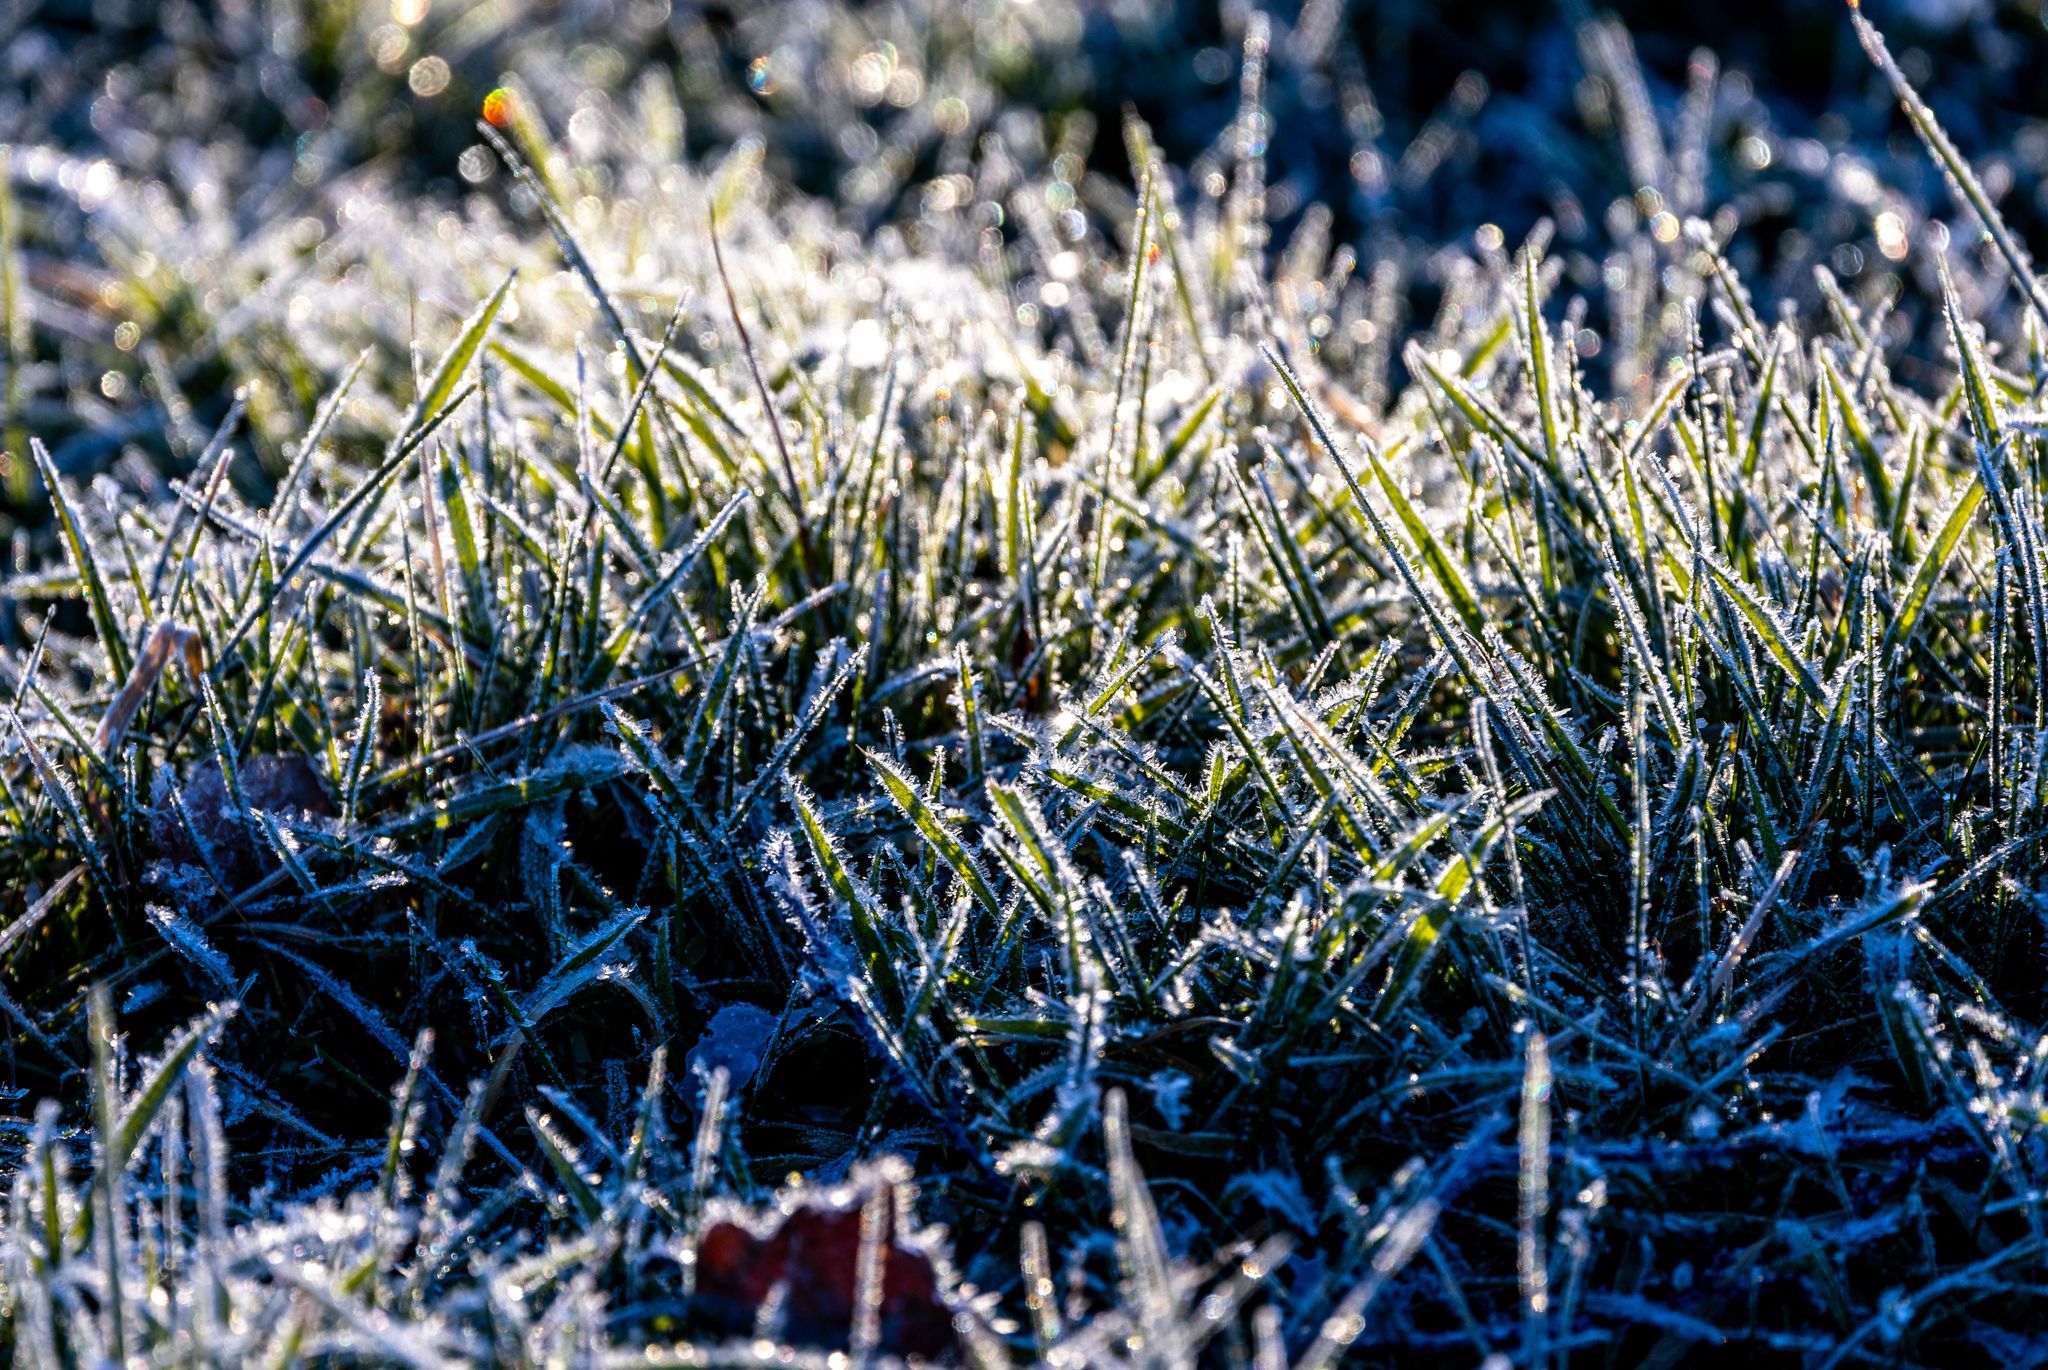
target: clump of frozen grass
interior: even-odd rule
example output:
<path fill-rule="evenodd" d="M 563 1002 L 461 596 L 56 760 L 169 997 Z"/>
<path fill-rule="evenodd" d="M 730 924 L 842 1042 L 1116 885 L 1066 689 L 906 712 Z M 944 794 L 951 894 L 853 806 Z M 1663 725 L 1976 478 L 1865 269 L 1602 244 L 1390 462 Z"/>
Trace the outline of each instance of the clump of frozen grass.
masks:
<path fill-rule="evenodd" d="M 11 1345 L 20 1365 L 373 1363 L 425 1367 L 466 1364 L 819 1365 L 1008 1361 L 1000 1333 L 1017 1331 L 951 1271 L 941 1234 L 915 1228 L 915 1195 L 900 1161 L 860 1166 L 831 1190 L 794 1184 L 761 1213 L 709 1192 L 723 1138 L 724 1067 L 702 1078 L 707 1104 L 694 1139 L 672 1140 L 664 1123 L 665 1053 L 656 1049 L 626 1136 L 612 1139 L 566 1094 L 526 1113 L 545 1166 L 481 1182 L 469 1173 L 506 1072 L 474 1083 L 444 1137 L 425 1138 L 432 1035 L 423 1031 L 413 1046 L 379 1154 L 346 1192 L 240 1214 L 230 1183 L 219 1076 L 203 1051 L 236 1012 L 231 1003 L 188 1026 L 158 1058 L 136 1063 L 143 1082 L 129 1091 L 105 993 L 96 990 L 92 1011 L 94 1128 L 88 1166 L 60 1127 L 54 1103 L 39 1110 L 7 1209 L 3 1277 Z M 1121 1095 L 1107 1097 L 1118 1259 L 1126 1273 L 1128 1309 L 1067 1326 L 1035 1296 L 1037 1350 L 1048 1363 L 1084 1364 L 1133 1336 L 1154 1335 L 1181 1364 L 1230 1323 L 1288 1244 L 1281 1238 L 1244 1251 L 1221 1277 L 1168 1255 L 1124 1129 Z"/>
<path fill-rule="evenodd" d="M 959 1357 L 1327 1365 L 1342 1356 L 1782 1353 L 1819 1363 L 2032 1353 L 2042 1244 L 2044 687 L 2048 669 L 2041 335 L 2025 253 L 1923 104 L 1906 111 L 1957 191 L 1954 243 L 1930 205 L 1874 230 L 1909 272 L 1782 311 L 1740 275 L 1742 213 L 1626 224 L 1604 263 L 1532 238 L 1441 257 L 1437 317 L 1400 332 L 1388 277 L 1328 243 L 1325 219 L 1268 242 L 1264 65 L 1274 30 L 1250 24 L 1238 116 L 1199 178 L 1160 164 L 1140 123 L 1126 129 L 1138 184 L 1078 206 L 1074 148 L 1036 164 L 986 144 L 962 200 L 872 234 L 765 181 L 749 146 L 709 165 L 670 161 L 657 89 L 586 149 L 499 105 L 505 201 L 455 222 L 365 193 L 343 232 L 250 298 L 246 404 L 163 475 L 136 461 L 82 488 L 35 448 L 54 518 L 47 551 L 17 578 L 0 850 L 31 906 L 4 930 L 13 1077 L 90 1122 L 91 1162 L 54 1110 L 26 1134 L 5 1241 L 8 1326 L 29 1358 L 633 1360 L 755 1356 L 696 1324 L 689 1262 L 712 1199 L 761 1206 L 788 1173 L 835 1183 L 876 1153 L 906 1156 L 960 1259 Z M 1630 173 L 1707 213 L 1696 165 L 1632 125 Z M 751 1330 L 780 1354 L 796 1292 L 769 1284 Z M 886 1278 L 842 1349 L 885 1353 Z M 141 1041 L 169 1034 L 159 1065 L 126 1066 L 112 1003 Z M 1623 76 L 1628 46 L 1595 25 L 1587 47 Z"/>

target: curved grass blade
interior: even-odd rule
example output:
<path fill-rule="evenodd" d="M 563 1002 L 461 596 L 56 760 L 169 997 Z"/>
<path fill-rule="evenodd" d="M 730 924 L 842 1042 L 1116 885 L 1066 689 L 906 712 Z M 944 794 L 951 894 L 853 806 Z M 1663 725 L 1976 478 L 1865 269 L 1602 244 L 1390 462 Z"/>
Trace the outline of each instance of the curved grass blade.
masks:
<path fill-rule="evenodd" d="M 862 749 L 868 764 L 896 806 L 954 872 L 985 911 L 1000 917 L 1001 903 L 980 867 L 958 837 L 926 802 L 916 787 L 891 759 L 872 750 Z"/>
<path fill-rule="evenodd" d="M 69 556 L 82 584 L 90 614 L 112 677 L 123 681 L 131 671 L 132 657 L 120 626 L 85 523 L 61 481 L 51 455 L 39 439 L 31 438 L 29 445 L 37 471 L 48 490 Z"/>

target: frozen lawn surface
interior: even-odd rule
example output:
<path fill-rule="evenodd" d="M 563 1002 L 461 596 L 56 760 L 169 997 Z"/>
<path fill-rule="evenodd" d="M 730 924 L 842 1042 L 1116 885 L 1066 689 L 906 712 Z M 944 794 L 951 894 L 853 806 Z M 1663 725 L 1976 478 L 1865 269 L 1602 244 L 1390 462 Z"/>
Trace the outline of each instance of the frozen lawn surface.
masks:
<path fill-rule="evenodd" d="M 308 4 L 284 27 L 187 11 L 117 62 L 58 10 L 14 32 L 12 63 L 113 63 L 90 101 L 73 71 L 11 105 L 0 213 L 10 576 L 0 608 L 0 1053 L 8 1080 L 0 1325 L 19 1365 L 992 1363 L 1309 1366 L 1346 1362 L 1936 1364 L 2041 1360 L 2048 1167 L 2048 731 L 2048 292 L 2029 266 L 2043 126 L 2001 111 L 1996 62 L 1952 70 L 1829 7 L 1821 29 L 1846 55 L 1817 138 L 1704 54 L 1660 85 L 1613 18 L 1538 25 L 1513 119 L 1475 75 L 1414 119 L 1373 102 L 1371 30 L 1324 2 L 1148 48 L 1061 4 L 786 5 L 701 21 L 630 2 L 524 31 L 502 6 Z M 1183 65 L 1217 123 L 1197 147 L 1164 114 L 1098 117 L 1110 53 Z"/>

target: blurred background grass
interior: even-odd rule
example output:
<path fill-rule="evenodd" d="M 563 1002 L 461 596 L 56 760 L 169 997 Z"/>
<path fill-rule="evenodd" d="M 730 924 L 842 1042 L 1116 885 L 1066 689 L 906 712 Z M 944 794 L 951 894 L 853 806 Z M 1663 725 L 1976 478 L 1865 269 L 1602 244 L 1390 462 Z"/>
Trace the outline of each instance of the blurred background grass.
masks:
<path fill-rule="evenodd" d="M 1185 166 L 1224 130 L 1234 111 L 1246 3 L 1037 0 L 894 0 L 856 5 L 797 0 L 711 5 L 665 0 L 16 0 L 0 26 L 7 54 L 0 136 L 173 176 L 195 145 L 216 156 L 230 145 L 249 181 L 221 189 L 241 196 L 285 158 L 301 186 L 370 163 L 396 167 L 413 186 L 459 194 L 483 94 L 516 75 L 558 126 L 643 79 L 670 82 L 688 117 L 687 147 L 700 155 L 749 136 L 764 139 L 775 167 L 808 192 L 864 201 L 856 176 L 870 141 L 957 98 L 992 128 L 1007 114 L 1092 115 L 1093 131 L 1079 149 L 1099 171 L 1123 161 L 1116 123 L 1127 105 L 1149 120 L 1169 161 Z M 1341 230 L 1393 226 L 1442 235 L 1494 218 L 1513 236 L 1568 195 L 1595 202 L 1612 167 L 1580 145 L 1611 121 L 1614 90 L 1584 59 L 1585 2 L 1281 0 L 1270 72 L 1273 182 L 1294 187 L 1281 212 L 1320 200 L 1339 211 Z M 1730 81 L 1721 96 L 1763 135 L 1775 131 L 1896 151 L 1883 96 L 1834 0 L 1686 4 L 1629 0 L 1603 9 L 1626 25 L 1659 109 L 1678 107 L 1700 48 L 1713 50 Z M 2036 79 L 2048 50 L 2048 18 L 2038 0 L 1881 0 L 1872 10 L 1960 143 L 1980 154 L 2000 149 L 2037 172 L 2048 158 L 2048 84 Z M 1394 176 L 1401 156 L 1432 124 L 1444 132 L 1432 194 L 1416 195 L 1423 166 Z M 2038 224 L 2048 191 L 2034 189 L 2016 213 Z M 1395 161 L 1379 178 L 1357 156 L 1368 145 Z"/>
<path fill-rule="evenodd" d="M 1248 4 L 1049 0 L 778 0 L 730 5 L 670 0 L 14 0 L 0 19 L 0 142 L 12 147 L 9 225 L 20 286 L 7 299 L 3 446 L 17 453 L 32 430 L 74 476 L 105 468 L 127 450 L 162 462 L 190 454 L 243 381 L 270 368 L 285 394 L 318 392 L 317 379 L 238 305 L 286 266 L 319 253 L 353 198 L 370 192 L 470 214 L 508 189 L 474 124 L 489 91 L 509 86 L 547 129 L 587 195 L 607 195 L 606 129 L 651 86 L 672 97 L 676 155 L 702 159 L 757 145 L 771 182 L 832 200 L 858 229 L 914 225 L 982 198 L 992 167 L 1053 176 L 1073 193 L 1052 215 L 1084 215 L 1129 174 L 1122 115 L 1134 108 L 1182 175 L 1211 176 L 1238 107 Z M 1887 293 L 1885 238 L 1949 208 L 1941 186 L 1855 42 L 1838 0 L 1618 4 L 1310 0 L 1273 6 L 1266 98 L 1272 242 L 1303 228 L 1358 248 L 1357 280 L 1396 270 L 1403 319 L 1426 319 L 1442 299 L 1438 246 L 1517 241 L 1548 218 L 1580 284 L 1594 286 L 1610 230 L 1642 218 L 1721 211 L 1734 262 L 1767 300 L 1817 309 L 1816 264 L 1873 295 Z M 2048 207 L 2048 27 L 2040 0 L 1877 0 L 1871 10 L 2018 232 L 2038 243 Z M 1698 176 L 1677 186 L 1648 186 L 1642 137 L 1692 137 Z M 0 531 L 47 517 L 16 464 Z M 281 444 L 304 406 L 257 400 L 255 428 Z"/>

